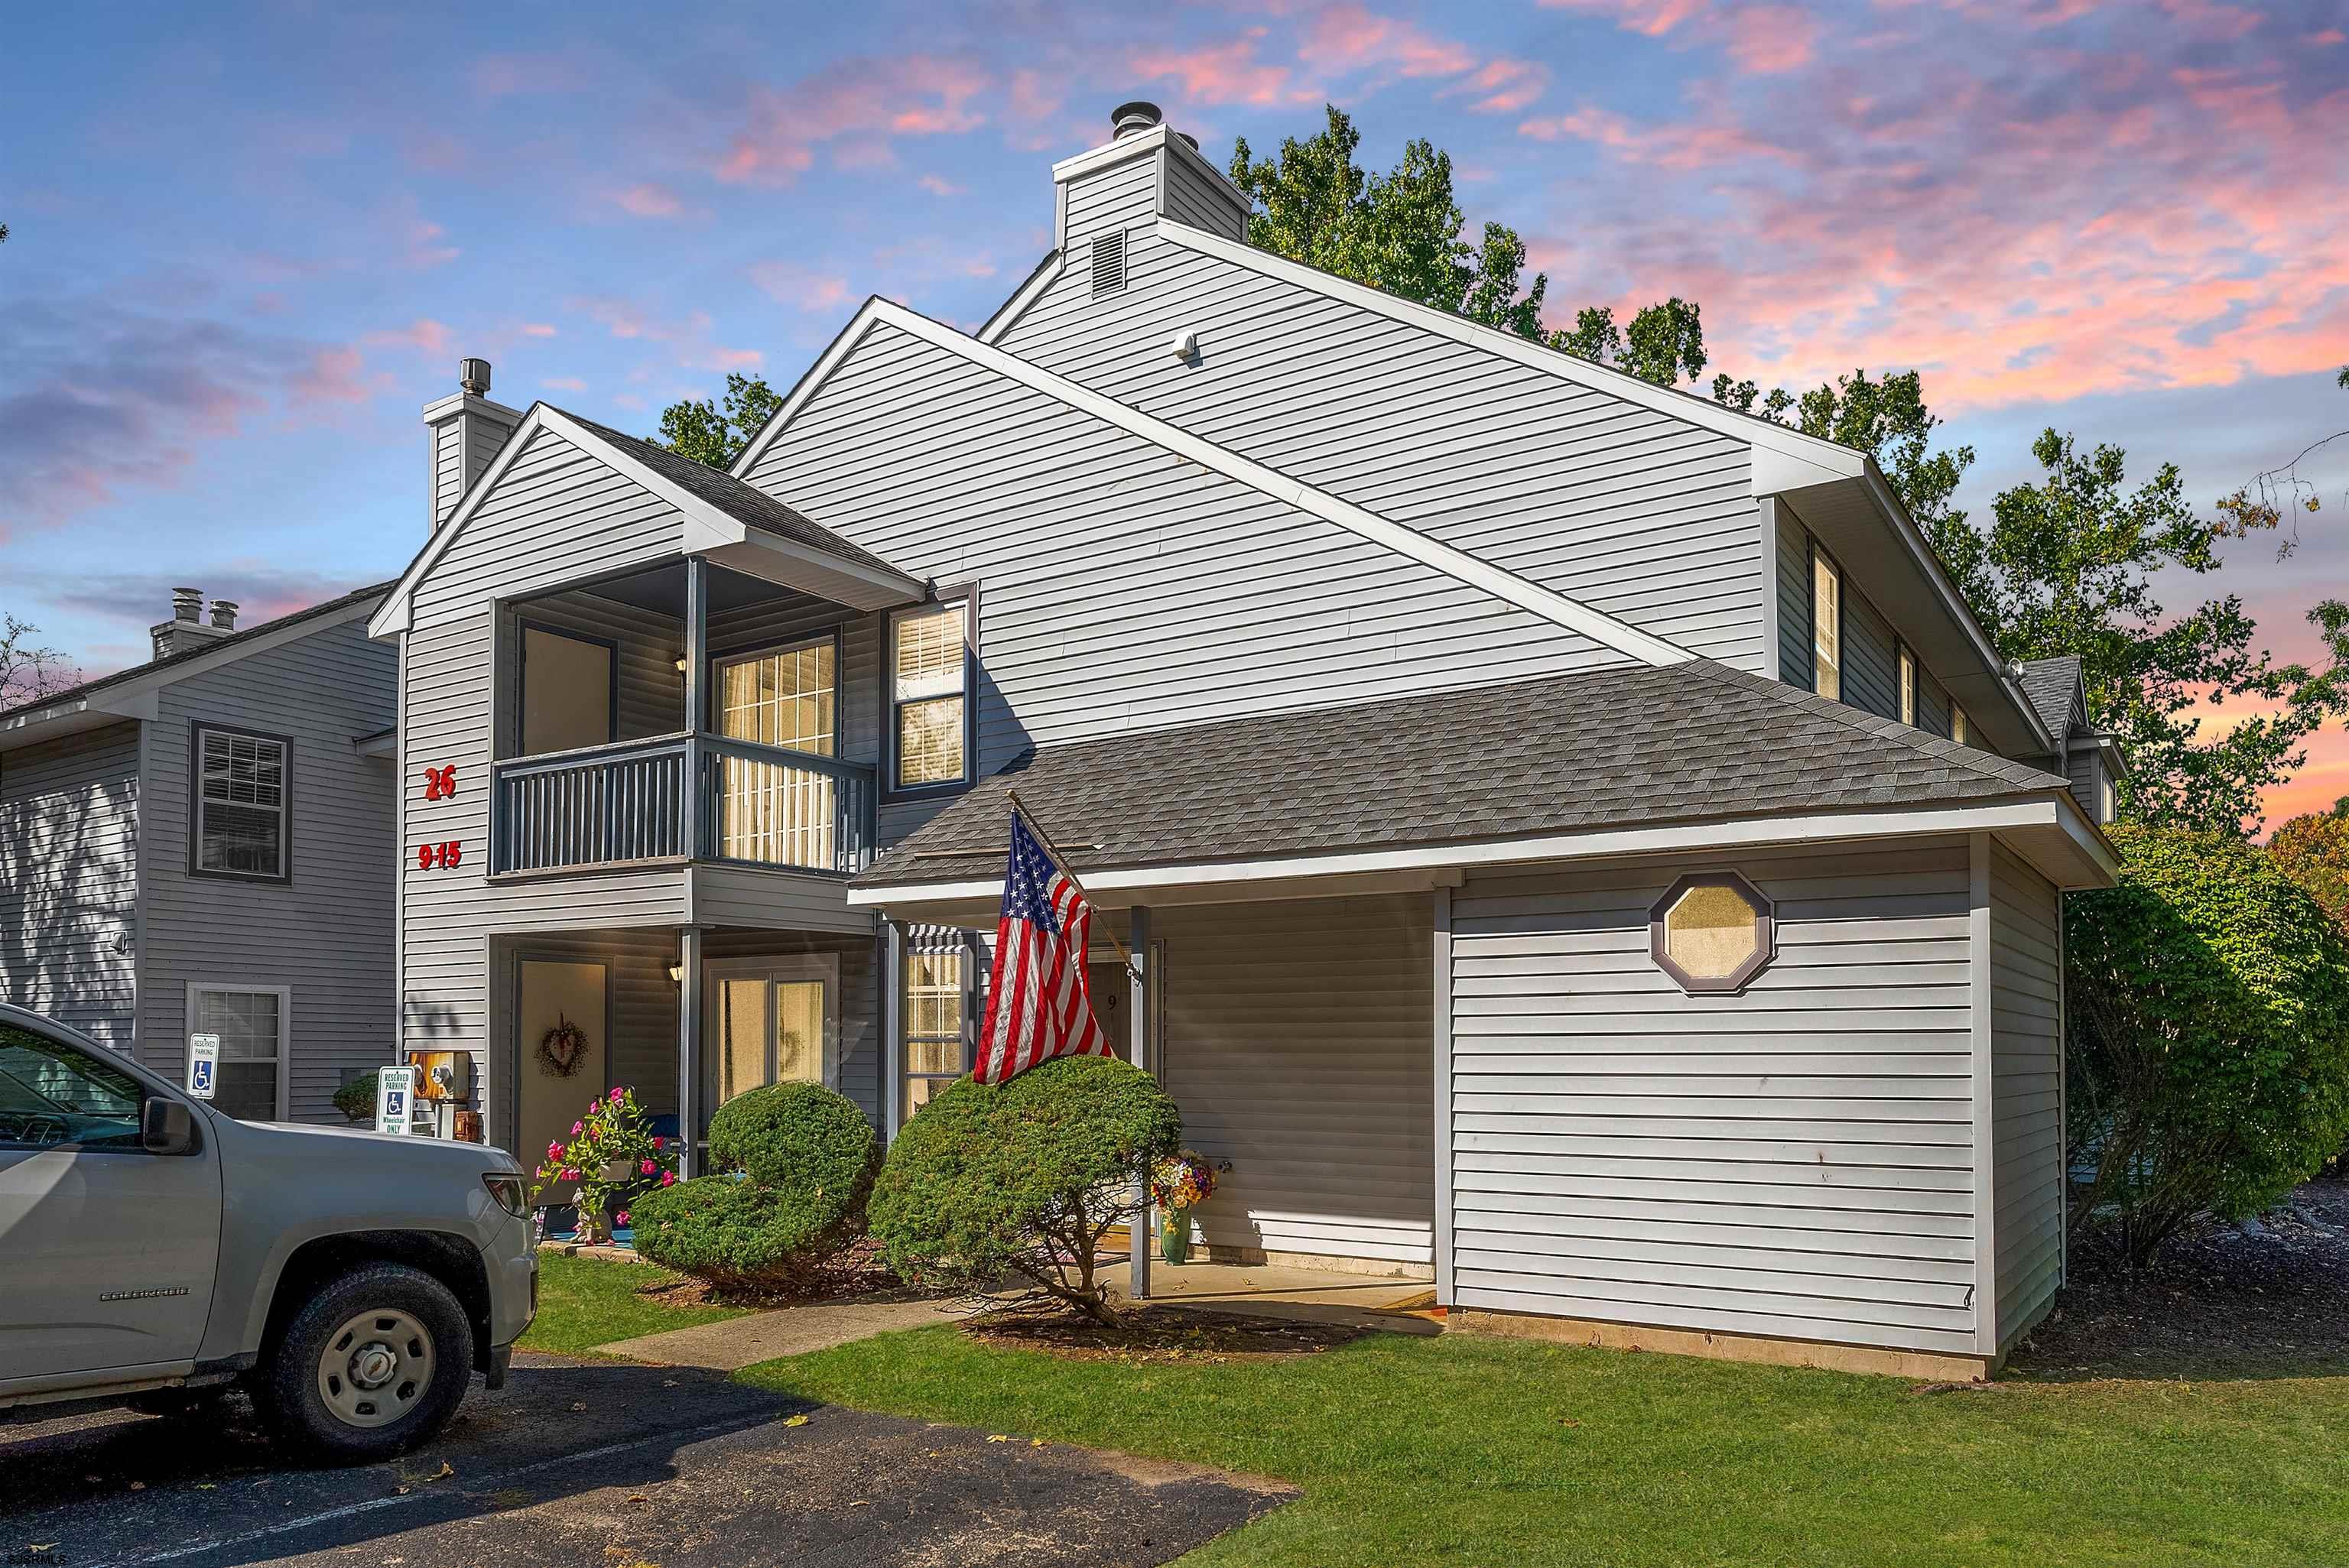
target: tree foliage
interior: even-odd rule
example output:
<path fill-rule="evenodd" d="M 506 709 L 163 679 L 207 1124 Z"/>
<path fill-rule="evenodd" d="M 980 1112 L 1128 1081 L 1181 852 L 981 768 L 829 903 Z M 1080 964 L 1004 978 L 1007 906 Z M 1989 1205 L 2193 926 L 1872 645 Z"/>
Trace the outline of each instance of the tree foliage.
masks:
<path fill-rule="evenodd" d="M 2112 830 L 2124 860 L 2120 885 L 2069 897 L 2065 944 L 2068 1007 L 2067 1168 L 2095 1172 L 2074 1194 L 2073 1225 L 2110 1234 L 2131 1261 L 2146 1261 L 2163 1242 L 2206 1213 L 2230 1219 L 2256 1212 L 2315 1171 L 2349 1134 L 2349 949 L 2325 912 L 2269 858 L 2231 833 L 2123 825 Z"/>
<path fill-rule="evenodd" d="M 908 1277 L 957 1289 L 998 1309 L 1057 1305 L 1114 1326 L 1119 1321 L 1096 1274 L 1095 1259 L 1107 1231 L 1137 1220 L 1137 1181 L 1142 1172 L 1180 1148 L 1181 1118 L 1173 1101 L 1149 1075 L 1111 1057 L 1074 1057 L 1053 1059 L 994 1086 L 964 1078 L 939 1093 L 907 1123 L 889 1150 L 871 1202 L 871 1230 L 895 1269 Z"/>
<path fill-rule="evenodd" d="M 2287 820 L 2271 835 L 2266 850 L 2276 866 L 2304 889 L 2341 928 L 2345 941 L 2349 939 L 2349 794 L 2339 798 L 2328 810 L 2305 814 Z"/>
<path fill-rule="evenodd" d="M 0 615 L 0 710 L 29 703 L 80 683 L 79 670 L 67 656 L 57 649 L 34 643 L 39 628 L 11 614 Z"/>
<path fill-rule="evenodd" d="M 636 1246 L 648 1260 L 732 1290 L 765 1294 L 803 1287 L 863 1230 L 866 1202 L 881 1161 L 879 1140 L 862 1111 L 844 1097 L 817 1083 L 787 1083 L 754 1088 L 729 1101 L 710 1120 L 710 1159 L 719 1172 L 641 1194 L 630 1205 Z"/>
<path fill-rule="evenodd" d="M 689 459 L 719 470 L 728 469 L 757 433 L 781 407 L 782 398 L 760 377 L 729 373 L 725 390 L 720 400 L 685 399 L 668 406 L 661 414 L 659 433 L 651 439 Z"/>

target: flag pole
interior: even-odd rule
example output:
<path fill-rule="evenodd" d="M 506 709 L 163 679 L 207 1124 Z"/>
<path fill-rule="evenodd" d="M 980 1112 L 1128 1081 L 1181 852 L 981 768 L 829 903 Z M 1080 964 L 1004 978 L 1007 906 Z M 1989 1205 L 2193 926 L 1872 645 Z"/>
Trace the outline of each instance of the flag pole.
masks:
<path fill-rule="evenodd" d="M 1014 810 L 1024 819 L 1057 867 L 1089 905 L 1094 902 L 1042 827 L 1034 813 L 1014 790 L 1007 789 L 1006 793 Z M 1130 968 L 1136 966 L 1137 962 L 1133 953 L 1112 930 L 1105 927 L 1104 933 Z"/>

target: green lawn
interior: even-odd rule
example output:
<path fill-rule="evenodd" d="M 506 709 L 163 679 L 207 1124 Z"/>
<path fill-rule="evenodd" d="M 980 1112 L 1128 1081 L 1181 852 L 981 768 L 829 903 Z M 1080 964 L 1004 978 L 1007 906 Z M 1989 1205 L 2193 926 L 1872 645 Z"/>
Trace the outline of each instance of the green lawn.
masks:
<path fill-rule="evenodd" d="M 623 1264 L 546 1252 L 540 1255 L 541 1282 L 539 1313 L 533 1326 L 518 1343 L 520 1349 L 577 1354 L 612 1341 L 743 1315 L 743 1309 L 701 1305 L 678 1306 L 643 1292 L 677 1282 L 678 1276 L 649 1264 Z"/>
<path fill-rule="evenodd" d="M 1307 1358 L 1218 1365 L 1080 1362 L 976 1345 L 951 1326 L 901 1333 L 748 1369 L 742 1378 L 829 1402 L 1288 1478 L 1304 1498 L 1185 1561 L 1194 1563 L 1393 1564 L 1406 1563 L 1631 1564 L 1760 1563 L 2116 1565 L 2349 1563 L 2349 1377 L 2219 1382 L 2006 1383 L 1988 1392 L 1914 1393 L 1907 1381 L 1446 1335 L 1437 1339 L 1377 1336 Z"/>

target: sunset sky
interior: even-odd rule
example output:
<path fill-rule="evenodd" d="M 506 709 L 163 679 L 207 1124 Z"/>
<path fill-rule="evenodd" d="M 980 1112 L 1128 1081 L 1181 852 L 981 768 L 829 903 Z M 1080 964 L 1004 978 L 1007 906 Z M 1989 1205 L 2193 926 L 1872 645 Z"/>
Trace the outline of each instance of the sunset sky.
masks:
<path fill-rule="evenodd" d="M 1713 370 L 1804 386 L 1849 367 L 1920 368 L 1951 438 L 1981 452 L 1966 494 L 1976 510 L 2029 469 L 2028 439 L 2045 424 L 2127 447 L 2136 473 L 2173 459 L 2203 506 L 2349 424 L 2349 394 L 2333 384 L 2349 352 L 2349 10 L 2338 0 L 2100 5 L 2092 0 L 1881 0 L 1810 6 L 1674 0 L 1496 0 L 1469 6 L 1268 0 L 1250 5 L 686 5 L 399 4 L 16 7 L 0 80 L 0 608 L 33 621 L 93 674 L 138 660 L 175 583 L 242 601 L 248 623 L 401 570 L 426 531 L 421 404 L 453 389 L 460 355 L 492 358 L 501 401 L 546 400 L 643 432 L 669 399 L 714 392 L 730 368 L 789 385 L 869 293 L 974 327 L 1051 244 L 1050 162 L 1102 140 L 1114 103 L 1150 97 L 1222 163 L 1241 134 L 1260 150 L 1317 129 L 1325 99 L 1355 115 L 1375 169 L 1423 135 L 1453 153 L 1468 216 L 1516 224 L 1549 277 L 1553 323 L 1589 302 L 1701 301 Z M 2289 561 L 2266 539 L 2239 544 L 2214 583 L 2170 583 L 2173 604 L 2216 585 L 2244 594 L 2278 650 L 2313 655 L 2306 605 L 2349 590 L 2349 438 L 2302 466 L 2320 500 Z M 2271 820 L 2349 792 L 2349 737 L 2333 730 Z"/>

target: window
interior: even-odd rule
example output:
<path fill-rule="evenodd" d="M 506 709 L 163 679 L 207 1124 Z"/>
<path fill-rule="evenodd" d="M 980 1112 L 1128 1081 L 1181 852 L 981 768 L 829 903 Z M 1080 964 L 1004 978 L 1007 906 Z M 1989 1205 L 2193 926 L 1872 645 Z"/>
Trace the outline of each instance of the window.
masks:
<path fill-rule="evenodd" d="M 1840 699 L 1840 640 L 1842 612 L 1840 572 L 1834 563 L 1815 548 L 1813 557 L 1814 687 L 1817 696 Z"/>
<path fill-rule="evenodd" d="M 2096 822 L 2101 825 L 2112 824 L 2116 817 L 2116 800 L 2114 779 L 2100 761 L 2096 767 L 2095 796 Z"/>
<path fill-rule="evenodd" d="M 56 1149 L 133 1150 L 140 1149 L 141 1084 L 130 1075 L 85 1051 L 12 1025 L 0 1024 L 0 1150 Z"/>
<path fill-rule="evenodd" d="M 1735 992 L 1768 965 L 1775 949 L 1775 925 L 1772 903 L 1750 882 L 1733 872 L 1683 876 L 1651 911 L 1651 957 L 1685 992 Z"/>
<path fill-rule="evenodd" d="M 192 769 L 196 778 L 194 831 L 191 835 L 191 872 L 196 874 L 279 881 L 289 879 L 288 742 L 283 738 L 198 724 L 192 729 Z"/>
<path fill-rule="evenodd" d="M 966 1072 L 966 949 L 960 945 L 927 951 L 913 950 L 906 953 L 906 1037 L 904 1099 L 905 1116 L 913 1116 L 940 1090 Z"/>
<path fill-rule="evenodd" d="M 1951 738 L 1954 742 L 1963 745 L 1971 745 L 1971 728 L 1967 717 L 1961 708 L 1952 702 L 1951 711 Z"/>
<path fill-rule="evenodd" d="M 284 1120 L 288 1115 L 285 1063 L 291 991 L 284 987 L 234 987 L 197 983 L 190 985 L 187 1015 L 188 1033 L 217 1035 L 219 1041 L 218 1081 L 212 1109 L 242 1120 Z"/>
<path fill-rule="evenodd" d="M 837 1029 L 838 960 L 832 955 L 724 961 L 708 965 L 716 1089 L 713 1109 L 752 1088 L 786 1082 L 833 1083 L 833 1057 Z"/>
<path fill-rule="evenodd" d="M 1898 658 L 1899 717 L 1901 722 L 1912 727 L 1916 727 L 1917 694 L 1917 667 L 1913 654 L 1903 645 L 1899 647 Z"/>
<path fill-rule="evenodd" d="M 836 866 L 837 782 L 829 773 L 750 757 L 722 753 L 719 758 L 719 852 L 727 859 L 831 870 Z M 734 739 L 833 757 L 838 752 L 835 641 L 828 637 L 818 642 L 723 661 L 717 665 L 718 723 L 720 733 Z"/>
<path fill-rule="evenodd" d="M 830 637 L 806 645 L 726 660 L 718 664 L 719 730 L 730 738 L 837 756 L 837 727 L 834 643 Z"/>
<path fill-rule="evenodd" d="M 897 790 L 916 790 L 960 784 L 969 778 L 968 689 L 969 677 L 969 599 L 964 599 L 898 613 L 891 621 L 891 787 Z"/>

